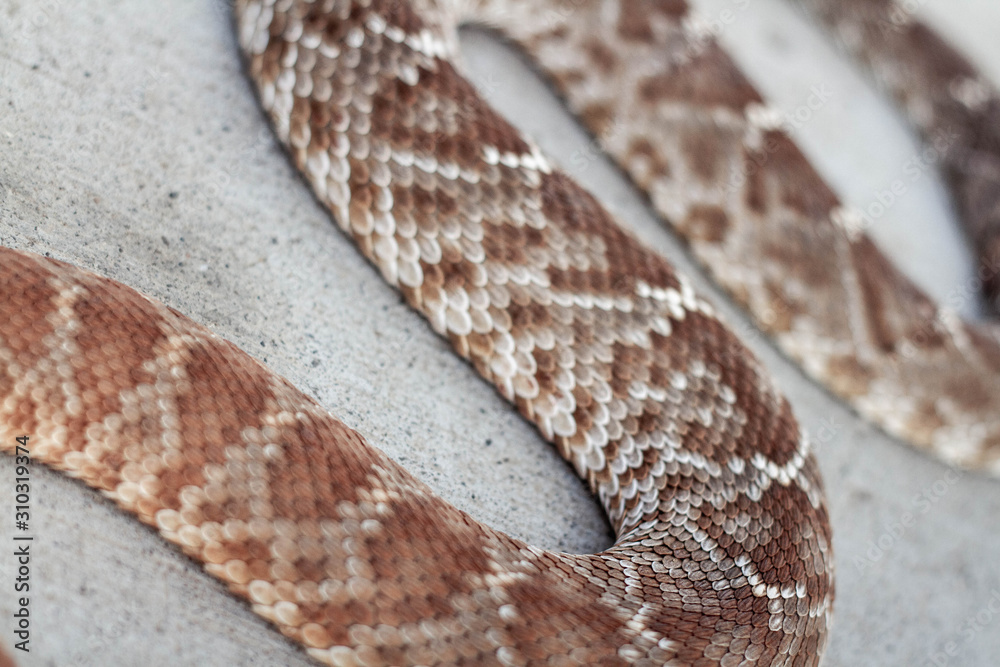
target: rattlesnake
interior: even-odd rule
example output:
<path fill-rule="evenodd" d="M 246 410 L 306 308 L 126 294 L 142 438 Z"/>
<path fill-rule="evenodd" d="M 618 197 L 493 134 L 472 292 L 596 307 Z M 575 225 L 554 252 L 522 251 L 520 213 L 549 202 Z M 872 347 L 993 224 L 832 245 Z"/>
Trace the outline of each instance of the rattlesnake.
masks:
<path fill-rule="evenodd" d="M 335 177 L 367 171 L 373 184 L 379 185 L 376 165 L 362 166 L 363 161 L 345 162 L 350 169 L 338 173 L 336 160 L 318 158 L 299 145 L 299 155 L 322 199 L 329 197 L 342 224 L 348 225 L 390 280 L 404 285 L 406 297 L 426 312 L 435 328 L 449 331 L 454 342 L 506 395 L 519 397 L 518 408 L 537 421 L 548 437 L 555 436 L 562 449 L 598 491 L 620 536 L 616 548 L 599 557 L 565 557 L 527 548 L 489 530 L 467 524 L 465 519 L 438 501 L 427 499 L 426 490 L 385 459 L 363 461 L 368 474 L 350 480 L 343 492 L 359 495 L 343 503 L 328 502 L 330 523 L 301 521 L 298 528 L 283 523 L 271 552 L 274 561 L 270 572 L 253 577 L 256 584 L 248 585 L 240 556 L 208 568 L 250 594 L 262 614 L 285 624 L 283 630 L 314 647 L 313 654 L 331 661 L 371 657 L 372 649 L 359 648 L 368 641 L 383 641 L 382 656 L 389 664 L 431 662 L 425 645 L 432 644 L 437 659 L 448 662 L 449 651 L 471 651 L 483 661 L 494 658 L 516 664 L 517 660 L 568 654 L 588 665 L 603 653 L 624 660 L 643 654 L 661 663 L 675 656 L 683 664 L 694 664 L 698 655 L 720 662 L 728 650 L 732 656 L 767 657 L 780 651 L 793 652 L 802 665 L 819 659 L 831 600 L 829 537 L 814 464 L 804 453 L 807 445 L 797 434 L 785 401 L 776 395 L 753 358 L 718 325 L 711 308 L 661 261 L 612 228 L 592 223 L 603 219 L 601 209 L 550 166 L 532 146 L 514 135 L 504 135 L 505 123 L 474 102 L 471 90 L 457 79 L 442 84 L 448 92 L 443 101 L 456 97 L 469 103 L 451 108 L 416 96 L 401 101 L 393 112 L 418 124 L 441 122 L 433 114 L 457 112 L 445 120 L 464 130 L 462 113 L 470 113 L 479 127 L 494 133 L 486 144 L 497 151 L 464 155 L 487 174 L 462 173 L 462 146 L 455 146 L 451 164 L 439 158 L 431 161 L 418 150 L 393 154 L 390 174 L 393 183 L 412 178 L 417 187 L 411 197 L 414 209 L 421 209 L 421 189 L 441 192 L 440 200 L 425 203 L 441 211 L 449 199 L 475 201 L 466 188 L 458 199 L 448 190 L 456 183 L 484 183 L 481 189 L 495 200 L 479 203 L 487 222 L 481 227 L 500 235 L 498 245 L 490 249 L 491 235 L 476 239 L 476 214 L 457 207 L 474 229 L 458 228 L 424 211 L 407 216 L 406 194 L 392 193 L 389 210 L 398 228 L 384 232 L 385 216 L 366 216 L 364 205 L 353 214 Z M 122 402 L 114 409 L 126 417 L 105 419 L 102 429 L 128 429 L 128 422 L 148 410 L 160 414 L 164 405 L 183 401 L 172 393 L 184 389 L 192 396 L 221 396 L 225 394 L 187 385 L 199 364 L 227 359 L 265 392 L 247 395 L 267 398 L 267 412 L 278 421 L 252 428 L 241 422 L 240 437 L 248 444 L 245 453 L 218 450 L 233 459 L 224 471 L 218 465 L 205 472 L 216 484 L 206 495 L 242 493 L 254 480 L 230 481 L 224 490 L 213 475 L 260 474 L 262 465 L 270 457 L 294 459 L 295 429 L 282 421 L 294 413 L 339 435 L 339 441 L 353 444 L 337 456 L 368 456 L 368 450 L 360 450 L 353 436 L 316 411 L 315 405 L 279 381 L 262 377 L 259 368 L 201 330 L 176 319 L 175 315 L 104 281 L 46 262 L 5 256 L 5 266 L 21 269 L 4 275 L 26 281 L 34 272 L 37 292 L 6 286 L 17 299 L 15 324 L 28 313 L 38 312 L 37 327 L 51 327 L 65 338 L 50 343 L 76 338 L 74 355 L 47 367 L 48 360 L 58 362 L 61 346 L 31 348 L 45 337 L 31 327 L 20 327 L 28 357 L 37 354 L 42 360 L 36 367 L 60 373 L 77 359 L 88 361 L 73 372 L 88 374 L 88 382 L 77 376 L 80 387 L 97 386 L 102 367 L 114 368 L 125 354 L 121 346 L 136 345 L 135 354 L 146 355 L 140 338 L 128 334 L 94 339 L 91 345 L 116 341 L 118 346 L 106 350 L 107 362 L 88 357 L 88 344 L 77 336 L 81 332 L 107 331 L 107 317 L 94 313 L 103 326 L 89 326 L 89 303 L 99 302 L 105 289 L 111 298 L 123 298 L 141 313 L 135 326 L 146 331 L 151 323 L 183 332 L 173 338 L 163 337 L 156 359 L 148 358 L 145 370 L 154 378 L 158 367 L 163 371 L 162 384 L 130 378 L 143 387 L 115 389 L 108 394 Z M 447 606 L 455 618 L 404 631 L 405 620 L 381 630 L 361 621 L 367 612 L 350 608 L 352 626 L 342 618 L 324 629 L 303 622 L 298 613 L 315 612 L 309 597 L 332 597 L 331 609 L 347 599 L 370 594 L 393 596 L 393 591 L 410 588 L 409 579 L 395 586 L 380 574 L 374 594 L 366 588 L 364 580 L 374 572 L 344 556 L 350 538 L 338 531 L 357 531 L 366 548 L 379 555 L 373 564 L 376 571 L 390 550 L 380 541 L 404 533 L 408 527 L 425 525 L 403 519 L 404 512 L 419 505 L 419 516 L 434 516 L 441 531 L 457 528 L 464 539 L 452 541 L 435 536 L 430 552 L 412 559 L 432 565 L 429 574 L 449 572 L 440 559 L 463 558 L 464 577 L 446 580 Z M 65 456 L 49 425 L 59 421 L 49 414 L 41 425 L 6 416 L 4 425 L 11 433 L 29 431 L 46 439 L 38 454 L 51 462 L 75 468 L 96 487 L 115 490 L 117 500 L 151 519 L 158 508 L 184 502 L 199 502 L 199 492 L 188 488 L 188 500 L 151 479 L 130 479 L 130 475 L 142 475 L 135 465 L 121 476 L 94 467 L 90 458 L 104 458 L 104 465 L 117 466 L 116 456 L 101 454 L 104 447 L 112 448 L 115 438 L 107 432 L 87 434 L 95 440 L 86 454 Z M 434 58 L 454 48 L 447 29 L 407 41 L 407 32 L 418 34 L 416 24 L 407 29 L 395 23 L 433 19 L 448 21 L 455 17 L 438 15 L 426 8 L 408 15 L 405 4 L 391 3 L 386 20 L 379 24 L 377 6 L 360 22 L 362 42 L 345 50 L 363 53 L 369 37 L 387 49 L 397 48 L 425 69 L 402 68 L 400 76 L 409 77 L 420 71 L 422 82 L 432 78 Z M 506 319 L 501 309 L 477 308 L 477 292 L 456 285 L 422 265 L 420 290 L 413 284 L 415 268 L 405 264 L 405 239 L 414 237 L 399 227 L 408 216 L 423 240 L 438 238 L 436 252 L 447 259 L 449 251 L 486 259 L 494 273 L 511 264 L 515 269 L 489 278 L 487 305 L 496 306 L 495 300 L 508 301 Z M 299 610 L 276 600 L 291 593 L 286 587 L 269 587 L 262 582 L 269 577 L 314 576 L 306 559 L 298 561 L 298 572 L 290 574 L 290 560 L 304 549 L 315 555 L 319 543 L 330 568 L 339 568 L 335 576 L 353 584 L 356 590 L 330 583 L 324 587 L 299 586 L 306 603 Z M 217 525 L 202 529 L 206 543 L 190 530 L 181 531 L 179 523 L 203 520 L 190 507 L 191 517 L 168 512 L 159 516 L 160 529 L 203 559 L 214 563 L 225 555 Z M 648 538 L 663 541 L 677 555 L 729 538 L 737 541 L 722 546 L 706 560 L 684 557 L 672 565 L 670 557 L 650 572 L 622 557 L 627 552 L 636 560 L 656 549 L 652 543 L 635 543 L 635 534 L 627 534 L 638 526 Z M 646 609 L 632 597 L 644 587 L 638 578 L 626 576 L 619 587 L 614 575 L 593 576 L 593 568 L 603 564 L 621 567 L 627 572 L 669 576 L 672 581 L 652 596 Z M 278 118 L 279 136 L 302 145 L 304 126 L 282 123 L 280 81 L 271 94 L 263 81 L 263 96 Z M 143 446 L 172 448 L 177 444 L 171 420 L 197 414 L 193 405 L 161 419 L 165 431 L 145 434 Z M 693 483 L 699 491 L 690 496 L 685 492 L 661 500 L 642 487 L 641 474 L 669 481 L 668 489 Z M 573 344 L 583 346 L 569 353 L 559 347 L 566 342 L 566 323 L 550 312 L 533 312 L 524 301 L 548 303 L 553 311 L 574 312 Z M 592 592 L 587 611 L 565 611 L 567 616 L 559 617 L 560 606 L 576 599 L 569 593 L 561 600 L 554 591 L 575 587 Z M 350 195 L 353 203 L 370 201 L 377 211 L 386 214 L 385 192 L 361 186 Z M 427 600 L 439 601 L 441 586 L 421 578 L 424 606 L 407 601 L 406 612 L 427 614 Z M 784 547 L 778 551 L 781 558 L 789 558 L 795 584 L 786 576 L 789 568 L 774 564 L 775 554 L 766 552 L 766 544 L 787 547 L 786 539 L 796 544 L 805 544 L 797 554 Z M 47 382 L 23 369 L 35 365 L 19 355 L 17 375 L 21 390 Z M 512 329 L 515 335 L 484 341 L 480 329 L 490 322 L 493 329 Z M 581 419 L 597 442 L 612 441 L 610 452 L 593 448 L 591 438 L 579 438 Z M 183 437 L 186 447 L 212 441 L 206 433 L 221 430 L 209 424 L 199 438 Z M 379 158 L 362 136 L 351 136 L 350 147 Z M 472 286 L 484 271 L 462 265 L 459 274 Z M 648 520 L 659 511 L 661 519 L 687 514 L 689 521 L 658 525 Z M 568 258 L 547 255 L 536 247 L 544 239 L 544 246 L 557 246 Z M 740 556 L 748 541 L 760 548 L 750 561 Z M 689 580 L 713 584 L 688 584 L 688 565 L 700 563 L 704 578 L 697 571 Z M 75 303 L 76 307 L 53 313 L 53 299 Z M 12 331 L 3 334 L 8 350 L 21 348 Z M 416 550 L 428 534 L 418 531 L 406 544 Z M 539 289 L 555 287 L 552 273 L 565 280 L 554 296 Z M 226 374 L 222 369 L 203 374 L 209 385 Z M 393 268 L 391 236 L 397 236 L 395 252 L 404 259 Z M 576 567 L 576 578 L 562 576 L 558 566 Z M 411 656 L 391 643 L 405 636 Z M 385 32 L 394 25 L 402 31 L 398 42 Z M 357 39 L 358 32 L 345 26 L 343 40 Z M 510 201 L 519 194 L 528 202 L 521 207 L 510 206 Z M 661 458 L 645 461 L 636 453 L 644 450 Z M 316 177 L 326 168 L 336 176 L 330 181 Z M 315 498 L 321 498 L 327 483 L 314 486 Z M 455 544 L 471 545 L 469 553 L 456 553 Z M 252 506 L 252 513 L 266 516 L 271 509 Z M 531 198 L 533 188 L 545 193 L 540 203 Z M 712 535 L 712 513 L 723 533 Z M 552 396 L 559 393 L 572 403 L 560 405 Z M 721 601 L 714 610 L 706 595 L 715 595 Z M 675 16 L 681 11 L 676 3 L 664 3 Z M 718 505 L 712 510 L 699 495 L 714 499 Z M 712 621 L 712 632 L 702 631 L 698 624 Z M 246 44 L 253 42 L 253 30 L 242 33 Z M 755 618 L 752 612 L 773 614 L 770 620 Z M 566 382 L 583 393 L 582 397 L 565 389 Z M 298 530 L 297 541 L 280 532 Z M 741 449 L 750 442 L 763 439 L 754 449 Z M 506 222 L 495 230 L 488 226 L 502 218 Z M 599 632 L 587 633 L 588 623 L 598 625 Z M 233 511 L 246 512 L 248 508 L 234 502 Z M 494 636 L 475 633 L 491 626 Z M 542 239 L 531 236 L 533 230 L 550 235 Z M 323 644 L 331 642 L 342 646 L 328 651 Z M 534 349 L 533 361 L 519 354 Z M 360 101 L 354 107 L 363 114 L 366 102 Z M 747 609 L 740 609 L 737 600 L 749 600 Z M 287 36 L 296 33 L 294 24 L 285 28 Z M 706 520 L 703 534 L 693 525 Z M 489 322 L 474 321 L 487 311 Z M 589 401 L 593 410 L 576 412 Z M 587 314 L 596 309 L 602 313 L 597 319 Z M 463 319 L 463 310 L 479 314 Z M 721 478 L 728 486 L 712 488 Z M 329 463 L 335 472 L 345 464 Z M 352 127 L 366 122 L 351 118 Z M 132 455 L 150 456 L 134 448 Z M 357 58 L 348 54 L 339 64 Z M 230 531 L 239 535 L 239 521 Z M 427 178 L 433 179 L 435 188 L 427 187 Z M 531 48 L 530 37 L 519 37 Z M 227 547 L 243 553 L 239 544 Z M 539 262 L 550 271 L 537 271 Z M 84 402 L 96 400 L 81 393 Z M 563 82 L 579 83 L 564 75 Z M 306 31 L 296 39 L 310 39 Z M 628 273 L 614 270 L 628 265 Z M 66 319 L 54 322 L 49 314 Z M 612 297 L 598 293 L 610 289 Z M 518 19 L 515 11 L 506 20 Z M 334 153 L 338 140 L 331 138 Z M 376 137 L 376 123 L 369 130 Z M 398 608 L 383 613 L 402 613 Z M 363 68 L 364 58 L 354 64 Z M 438 291 L 436 281 L 447 289 Z M 454 641 L 441 641 L 448 634 Z"/>

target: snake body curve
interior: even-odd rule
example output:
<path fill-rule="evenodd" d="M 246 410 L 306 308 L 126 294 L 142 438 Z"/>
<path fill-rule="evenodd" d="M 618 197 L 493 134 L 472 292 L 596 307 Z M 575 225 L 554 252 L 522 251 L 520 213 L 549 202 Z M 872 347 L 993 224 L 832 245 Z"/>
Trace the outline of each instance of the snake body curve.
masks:
<path fill-rule="evenodd" d="M 31 431 L 44 442 L 34 454 L 103 492 L 181 546 L 319 660 L 333 665 L 422 664 L 818 664 L 825 645 L 833 600 L 831 538 L 818 470 L 788 406 L 755 360 L 670 265 L 619 229 L 599 205 L 481 101 L 453 64 L 458 7 L 430 2 L 236 3 L 240 37 L 265 108 L 313 189 L 391 284 L 548 438 L 598 494 L 616 532 L 616 544 L 604 553 L 581 556 L 543 552 L 481 525 L 446 503 L 302 394 L 208 331 L 126 287 L 55 261 L 0 249 L 0 281 L 11 317 L 0 328 L 0 436 Z M 750 142 L 768 137 L 752 89 L 713 46 L 659 83 L 663 98 L 719 107 L 717 123 Z M 558 66 L 555 54 L 575 43 L 572 28 L 517 33 L 530 6 L 515 2 L 462 8 L 504 29 L 540 59 L 576 107 L 580 90 L 607 94 Z M 683 2 L 660 2 L 645 28 L 620 4 L 618 17 L 577 5 L 581 33 L 608 24 L 650 50 L 685 35 Z M 669 172 L 645 143 L 628 141 L 627 162 L 653 195 Z M 721 218 L 705 204 L 692 203 L 681 229 L 705 230 Z M 684 77 L 688 67 L 701 69 L 711 92 Z M 713 147 L 683 148 L 689 159 L 706 159 Z M 595 124 L 605 121 L 598 104 L 581 114 Z M 793 149 L 776 164 L 794 163 Z"/>

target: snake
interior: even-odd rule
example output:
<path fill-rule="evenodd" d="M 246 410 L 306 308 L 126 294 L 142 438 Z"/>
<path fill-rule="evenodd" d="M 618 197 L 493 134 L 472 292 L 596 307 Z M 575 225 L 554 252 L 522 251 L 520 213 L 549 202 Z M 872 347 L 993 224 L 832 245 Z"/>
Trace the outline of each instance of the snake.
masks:
<path fill-rule="evenodd" d="M 777 122 L 773 112 L 714 39 L 706 39 L 684 0 L 573 0 L 566 5 L 508 0 L 236 0 L 236 28 L 250 77 L 277 136 L 317 198 L 389 284 L 558 450 L 596 494 L 616 535 L 614 546 L 596 554 L 566 554 L 539 549 L 482 524 L 446 502 L 310 397 L 207 328 L 122 284 L 47 257 L 0 247 L 0 447 L 29 432 L 37 440 L 31 456 L 96 489 L 181 548 L 317 661 L 328 665 L 818 665 L 828 641 L 835 597 L 832 539 L 821 476 L 810 443 L 767 371 L 681 273 L 630 234 L 588 193 L 486 103 L 462 74 L 456 26 L 472 21 L 493 27 L 525 50 L 661 215 L 689 242 L 692 252 L 791 358 L 871 421 L 946 461 L 995 474 L 1000 470 L 1000 340 L 990 324 L 965 322 L 935 304 L 889 263 L 864 233 L 864 220 L 839 201 Z M 892 2 L 806 2 L 873 69 L 927 139 L 947 133 L 942 161 L 983 266 L 989 269 L 997 247 L 996 93 L 970 65 L 924 24 Z M 983 281 L 987 300 L 996 300 L 996 282 L 987 269 Z"/>

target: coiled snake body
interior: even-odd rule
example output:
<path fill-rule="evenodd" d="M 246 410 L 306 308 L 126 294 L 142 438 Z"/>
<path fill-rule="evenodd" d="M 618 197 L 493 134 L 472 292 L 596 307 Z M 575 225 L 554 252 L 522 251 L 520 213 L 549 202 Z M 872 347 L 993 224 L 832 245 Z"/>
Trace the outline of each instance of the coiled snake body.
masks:
<path fill-rule="evenodd" d="M 198 325 L 118 284 L 49 259 L 0 249 L 0 277 L 7 316 L 0 323 L 0 436 L 5 447 L 23 432 L 39 436 L 35 455 L 105 493 L 196 558 L 317 659 L 333 665 L 532 664 L 817 664 L 824 649 L 833 599 L 830 533 L 817 466 L 789 408 L 758 363 L 669 264 L 620 230 L 601 207 L 486 105 L 455 69 L 454 24 L 465 17 L 450 3 L 377 1 L 237 3 L 238 31 L 264 106 L 317 196 L 392 285 L 558 448 L 600 497 L 618 539 L 599 555 L 567 555 L 538 550 L 479 524 L 446 503 L 294 388 Z M 736 260 L 717 260 L 719 247 L 738 242 L 757 251 L 738 260 L 747 263 L 774 250 L 767 238 L 807 219 L 857 257 L 855 292 L 875 299 L 902 281 L 843 219 L 846 215 L 787 139 L 771 127 L 759 97 L 714 44 L 694 51 L 681 48 L 691 37 L 683 2 L 623 2 L 576 5 L 572 18 L 538 27 L 528 3 L 482 3 L 464 9 L 502 28 L 538 58 L 582 116 L 598 128 L 628 105 L 633 123 L 610 148 L 668 217 L 676 221 L 723 283 L 738 273 Z M 780 340 L 791 354 L 813 359 L 811 370 L 891 429 L 970 465 L 996 461 L 996 337 L 961 324 L 934 332 L 934 341 L 900 338 L 898 320 L 871 320 L 879 345 L 823 346 L 837 333 L 800 324 L 829 321 L 789 300 Z M 923 345 L 916 360 L 941 368 L 963 358 L 981 392 L 942 406 L 931 421 L 895 409 L 893 389 L 907 385 L 909 368 L 884 360 L 906 342 Z M 726 200 L 697 184 L 724 176 L 738 155 L 744 161 L 773 143 L 773 156 Z M 754 310 L 759 290 L 774 290 L 765 268 L 740 296 Z M 924 301 L 919 292 L 897 294 L 899 312 Z M 787 227 L 753 232 L 766 213 Z M 565 66 L 566 54 L 586 54 L 590 67 Z M 649 62 L 627 78 L 622 62 Z M 910 402 L 920 402 L 922 388 L 906 387 Z M 601 50 L 611 40 L 623 43 L 619 52 Z M 956 429 L 969 436 L 954 447 Z"/>

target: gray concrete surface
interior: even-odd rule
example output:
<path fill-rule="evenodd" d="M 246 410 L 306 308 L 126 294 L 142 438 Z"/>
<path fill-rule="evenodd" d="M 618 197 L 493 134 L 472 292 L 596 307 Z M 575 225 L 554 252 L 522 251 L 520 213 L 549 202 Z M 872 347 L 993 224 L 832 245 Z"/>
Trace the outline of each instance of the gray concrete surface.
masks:
<path fill-rule="evenodd" d="M 143 290 L 212 328 L 296 383 L 453 502 L 485 522 L 544 547 L 578 551 L 604 548 L 612 540 L 598 507 L 571 472 L 518 416 L 411 313 L 328 220 L 290 168 L 268 130 L 241 71 L 223 0 L 169 3 L 4 0 L 0 5 L 0 244 L 42 252 L 87 267 Z M 694 267 L 681 246 L 650 217 L 639 197 L 600 159 L 574 170 L 625 222 L 697 279 L 773 371 L 819 445 L 834 524 L 839 584 L 835 627 L 826 665 L 994 665 L 1000 663 L 1000 615 L 989 611 L 991 595 L 1000 593 L 1000 483 L 972 475 L 959 475 L 867 426 L 803 376 L 762 339 Z M 307 665 L 309 660 L 177 551 L 81 485 L 44 469 L 33 471 L 32 652 L 18 656 L 22 665 Z M 794 114 L 814 85 L 827 84 L 835 94 L 798 130 L 805 147 L 855 204 L 866 205 L 919 149 L 893 112 L 797 13 L 778 0 L 700 0 L 707 17 L 731 8 L 736 18 L 721 31 L 745 68 L 783 108 Z M 967 285 L 966 252 L 941 189 L 932 171 L 874 226 L 882 244 L 900 251 L 910 270 L 942 299 Z M 564 165 L 591 143 L 517 57 L 480 33 L 465 37 L 467 63 L 480 87 Z M 1000 7 L 989 0 L 912 0 L 941 23 L 1000 81 Z M 0 642 L 11 645 L 11 513 L 0 509 Z M 12 507 L 13 462 L 0 459 L 0 508 Z"/>

